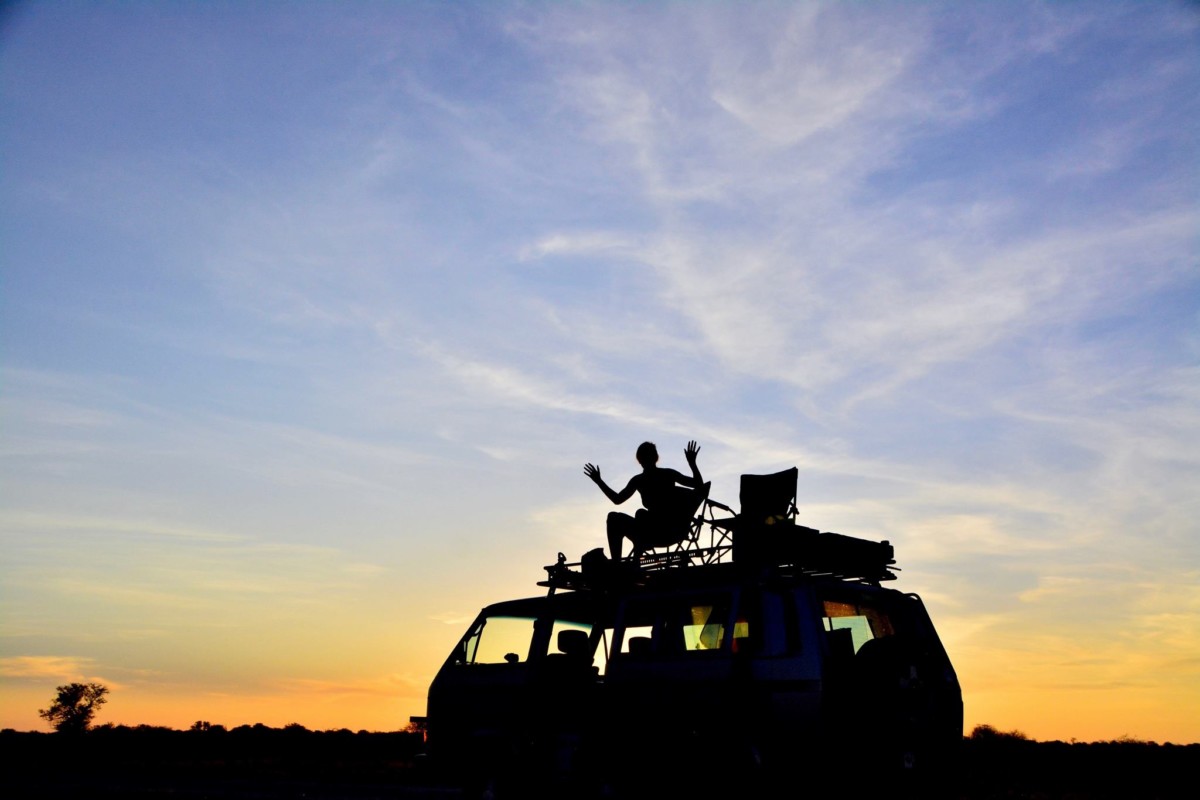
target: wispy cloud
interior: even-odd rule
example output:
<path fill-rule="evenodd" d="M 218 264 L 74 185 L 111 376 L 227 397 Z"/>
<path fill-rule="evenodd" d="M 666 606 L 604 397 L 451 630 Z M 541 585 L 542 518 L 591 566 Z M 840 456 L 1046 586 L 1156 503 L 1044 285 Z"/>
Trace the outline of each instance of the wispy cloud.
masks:
<path fill-rule="evenodd" d="M 55 656 L 16 656 L 0 658 L 0 674 L 8 678 L 48 678 L 67 681 L 74 680 L 82 681 L 94 668 L 95 660 L 87 657 Z"/>

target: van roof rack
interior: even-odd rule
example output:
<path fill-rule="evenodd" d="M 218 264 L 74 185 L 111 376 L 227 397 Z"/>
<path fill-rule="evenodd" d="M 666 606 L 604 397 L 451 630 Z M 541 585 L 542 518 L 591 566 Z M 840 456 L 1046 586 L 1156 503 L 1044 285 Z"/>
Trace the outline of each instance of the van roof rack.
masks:
<path fill-rule="evenodd" d="M 615 562 L 607 559 L 602 549 L 593 550 L 577 562 L 568 562 L 562 552 L 554 563 L 545 567 L 547 578 L 537 583 L 552 594 L 557 590 L 608 590 L 682 581 L 722 572 L 763 572 L 784 577 L 811 577 L 861 581 L 874 584 L 896 579 L 894 549 L 888 540 L 874 541 L 782 522 L 753 531 L 747 528 L 726 533 L 720 542 L 701 547 L 692 542 L 652 551 Z M 735 541 L 738 533 L 747 539 L 745 543 Z M 759 536 L 766 530 L 771 536 Z"/>

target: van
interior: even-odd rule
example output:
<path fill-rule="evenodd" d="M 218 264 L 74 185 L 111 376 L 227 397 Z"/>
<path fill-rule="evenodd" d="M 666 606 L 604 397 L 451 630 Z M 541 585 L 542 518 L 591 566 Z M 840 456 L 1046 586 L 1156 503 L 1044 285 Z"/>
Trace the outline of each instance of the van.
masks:
<path fill-rule="evenodd" d="M 548 565 L 543 595 L 487 605 L 460 638 L 430 686 L 426 720 L 429 758 L 466 783 L 494 795 L 501 786 L 522 797 L 541 789 L 560 796 L 660 794 L 664 791 L 723 794 L 805 768 L 840 769 L 850 783 L 905 781 L 944 774 L 962 737 L 963 707 L 958 678 L 920 597 L 882 586 L 894 578 L 891 545 L 805 528 L 789 522 L 770 532 L 775 545 L 736 552 L 730 535 L 705 548 L 693 542 L 631 562 L 584 561 Z"/>

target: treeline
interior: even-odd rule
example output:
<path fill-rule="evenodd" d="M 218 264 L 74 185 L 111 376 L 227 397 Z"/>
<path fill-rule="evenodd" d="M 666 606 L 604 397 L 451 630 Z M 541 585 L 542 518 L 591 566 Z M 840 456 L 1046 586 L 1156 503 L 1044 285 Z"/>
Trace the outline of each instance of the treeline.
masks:
<path fill-rule="evenodd" d="M 424 737 L 419 730 L 380 732 L 340 730 L 312 731 L 297 723 L 275 729 L 261 724 L 233 727 L 199 722 L 188 731 L 155 726 L 101 725 L 77 734 L 1 731 L 0 744 L 6 760 L 6 785 L 17 787 L 16 797 L 62 798 L 193 797 L 220 798 L 269 798 L 441 797 L 427 787 L 448 778 L 426 771 L 420 759 Z M 1017 731 L 1004 732 L 982 725 L 964 738 L 954 774 L 947 776 L 948 796 L 957 800 L 990 800 L 1002 798 L 1037 798 L 1041 800 L 1094 800 L 1101 798 L 1172 798 L 1180 796 L 1178 786 L 1190 785 L 1200 764 L 1200 744 L 1164 744 L 1127 738 L 1097 742 L 1033 741 Z M 719 764 L 721 753 L 710 754 Z"/>
<path fill-rule="evenodd" d="M 142 724 L 134 726 L 108 724 L 98 725 L 77 734 L 21 732 L 10 729 L 0 730 L 0 747 L 8 754 L 22 752 L 30 755 L 70 751 L 73 755 L 92 754 L 126 760 L 132 759 L 145 760 L 163 757 L 186 757 L 190 754 L 214 755 L 226 752 L 249 758 L 277 756 L 308 756 L 321 753 L 374 755 L 386 753 L 393 760 L 411 759 L 424 748 L 423 732 L 411 727 L 402 731 L 382 732 L 344 729 L 313 731 L 296 722 L 277 729 L 260 723 L 227 728 L 223 725 L 200 721 L 187 730 Z"/>
<path fill-rule="evenodd" d="M 413 768 L 424 745 L 421 733 L 414 731 L 379 732 L 340 730 L 312 731 L 297 723 L 278 729 L 259 724 L 226 728 L 216 723 L 184 730 L 148 725 L 100 725 L 78 734 L 0 731 L 0 751 L 5 752 L 6 785 L 16 787 L 16 796 L 54 800 L 83 797 L 104 799 L 201 797 L 212 798 L 336 797 L 385 794 L 424 780 L 422 770 Z"/>
<path fill-rule="evenodd" d="M 1018 731 L 1003 732 L 982 724 L 964 739 L 954 783 L 959 787 L 957 796 L 964 798 L 1071 798 L 1075 800 L 1092 800 L 1099 798 L 1152 800 L 1180 797 L 1180 786 L 1190 785 L 1200 764 L 1200 744 L 1163 744 L 1126 737 L 1108 741 L 1085 742 L 1035 741 Z"/>

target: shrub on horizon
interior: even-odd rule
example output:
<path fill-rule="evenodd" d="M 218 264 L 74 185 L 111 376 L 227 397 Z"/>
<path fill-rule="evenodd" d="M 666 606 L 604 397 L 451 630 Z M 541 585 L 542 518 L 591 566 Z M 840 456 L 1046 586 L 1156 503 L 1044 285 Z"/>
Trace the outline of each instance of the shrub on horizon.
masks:
<path fill-rule="evenodd" d="M 1021 731 L 1015 729 L 1007 732 L 1000 731 L 991 725 L 986 724 L 976 725 L 969 737 L 972 741 L 1030 741 L 1029 737 Z"/>

